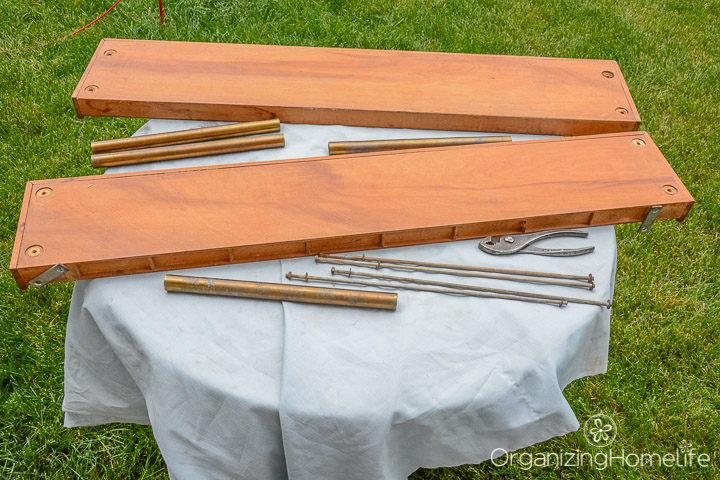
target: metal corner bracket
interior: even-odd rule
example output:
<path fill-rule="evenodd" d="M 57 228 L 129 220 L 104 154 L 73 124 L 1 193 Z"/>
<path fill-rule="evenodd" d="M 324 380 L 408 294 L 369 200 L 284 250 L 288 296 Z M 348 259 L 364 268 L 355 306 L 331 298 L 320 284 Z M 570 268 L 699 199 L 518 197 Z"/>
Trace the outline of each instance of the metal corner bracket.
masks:
<path fill-rule="evenodd" d="M 69 270 L 65 265 L 61 264 L 56 264 L 56 265 L 47 270 L 29 281 L 29 285 L 38 288 L 43 286 L 49 283 L 68 272 Z"/>
<path fill-rule="evenodd" d="M 655 205 L 650 207 L 650 209 L 642 223 L 637 233 L 648 233 L 651 227 L 662 209 L 662 205 Z"/>

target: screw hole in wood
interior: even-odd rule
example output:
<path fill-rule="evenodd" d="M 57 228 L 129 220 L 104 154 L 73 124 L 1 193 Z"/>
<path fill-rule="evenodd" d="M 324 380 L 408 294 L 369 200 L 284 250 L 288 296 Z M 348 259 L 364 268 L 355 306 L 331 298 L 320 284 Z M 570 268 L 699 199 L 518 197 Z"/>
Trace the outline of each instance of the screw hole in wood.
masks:
<path fill-rule="evenodd" d="M 25 250 L 25 254 L 30 257 L 36 257 L 42 254 L 44 250 L 42 246 L 38 245 L 32 245 Z"/>
<path fill-rule="evenodd" d="M 43 198 L 52 195 L 53 191 L 50 187 L 44 187 L 39 189 L 36 193 L 36 197 L 39 198 Z"/>

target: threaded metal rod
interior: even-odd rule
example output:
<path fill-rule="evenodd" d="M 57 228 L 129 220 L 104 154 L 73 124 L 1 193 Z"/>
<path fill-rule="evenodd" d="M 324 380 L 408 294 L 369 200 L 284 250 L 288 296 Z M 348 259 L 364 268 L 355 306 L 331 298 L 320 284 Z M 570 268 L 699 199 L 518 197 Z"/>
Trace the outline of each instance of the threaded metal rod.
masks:
<path fill-rule="evenodd" d="M 594 287 L 594 283 L 584 283 L 578 280 L 566 280 L 534 276 L 530 277 L 507 273 L 491 273 L 450 269 L 437 267 L 430 267 L 410 265 L 403 265 L 396 263 L 388 263 L 381 260 L 383 259 L 371 260 L 354 260 L 331 255 L 323 256 L 319 255 L 315 257 L 316 263 L 323 263 L 349 265 L 379 269 L 384 268 L 398 270 L 420 271 L 420 272 L 444 274 L 458 276 L 472 277 L 492 279 L 512 281 L 526 283 L 537 283 L 564 286 L 576 288 L 580 288 L 592 290 Z"/>
<path fill-rule="evenodd" d="M 430 285 L 453 289 L 458 289 L 496 293 L 506 295 L 514 295 L 539 299 L 560 301 L 570 303 L 586 304 L 610 308 L 612 303 L 609 300 L 605 302 L 578 298 L 551 295 L 500 289 L 496 289 L 464 284 L 459 284 L 395 276 L 361 272 L 357 272 L 350 270 L 340 270 L 333 267 L 331 271 L 333 275 L 337 274 L 341 275 L 345 275 L 349 277 L 353 275 L 363 277 L 377 279 L 426 285 Z"/>
<path fill-rule="evenodd" d="M 486 292 L 482 292 L 467 290 L 426 287 L 407 285 L 401 285 L 382 282 L 375 282 L 367 281 L 325 277 L 312 276 L 306 273 L 305 275 L 296 275 L 289 271 L 286 277 L 291 280 L 303 280 L 307 282 L 311 281 L 329 283 L 340 283 L 345 284 L 397 289 L 456 295 L 484 298 L 493 298 L 532 303 L 552 305 L 562 307 L 568 303 L 560 300 L 552 300 L 512 295 L 508 295 Z"/>
<path fill-rule="evenodd" d="M 319 256 L 329 258 L 349 259 L 361 261 L 391 263 L 393 264 L 423 266 L 447 269 L 466 271 L 496 273 L 502 273 L 512 275 L 534 276 L 552 278 L 578 280 L 590 283 L 594 283 L 594 277 L 590 275 L 585 276 L 532 271 L 493 268 L 461 265 L 446 264 L 418 261 L 371 257 L 365 255 L 359 256 L 328 254 Z"/>

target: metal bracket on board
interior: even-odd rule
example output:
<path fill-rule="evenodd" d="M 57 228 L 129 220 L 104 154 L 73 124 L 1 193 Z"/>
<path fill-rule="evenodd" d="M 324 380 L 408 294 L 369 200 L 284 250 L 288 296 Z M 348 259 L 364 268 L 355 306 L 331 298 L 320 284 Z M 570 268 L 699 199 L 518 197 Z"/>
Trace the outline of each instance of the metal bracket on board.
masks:
<path fill-rule="evenodd" d="M 41 287 L 51 282 L 64 274 L 70 270 L 63 264 L 57 264 L 36 277 L 29 281 L 29 284 L 37 288 Z"/>
<path fill-rule="evenodd" d="M 651 207 L 648 213 L 642 223 L 637 233 L 647 233 L 650 229 L 662 209 L 662 205 L 656 205 Z"/>

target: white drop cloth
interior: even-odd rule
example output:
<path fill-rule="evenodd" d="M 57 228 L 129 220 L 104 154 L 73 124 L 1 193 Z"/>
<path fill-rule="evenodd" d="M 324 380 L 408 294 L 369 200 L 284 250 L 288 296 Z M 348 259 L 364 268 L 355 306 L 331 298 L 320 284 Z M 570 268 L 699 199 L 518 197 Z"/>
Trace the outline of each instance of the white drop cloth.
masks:
<path fill-rule="evenodd" d="M 510 451 L 576 430 L 579 425 L 561 390 L 576 378 L 606 372 L 611 312 L 601 307 L 573 304 L 563 308 L 507 301 L 400 291 L 397 312 L 390 312 L 171 293 L 163 291 L 163 272 L 76 282 L 67 328 L 65 374 L 65 425 L 70 427 L 115 422 L 150 423 L 173 479 L 402 479 L 418 468 L 482 462 L 498 447 Z M 595 275 L 597 286 L 595 291 L 437 275 L 380 271 L 384 273 L 607 300 L 613 296 L 616 257 L 614 227 L 589 228 L 589 239 L 553 239 L 546 246 L 596 246 L 595 253 L 570 259 L 523 255 L 496 257 L 478 251 L 477 240 L 370 251 L 369 255 L 437 262 Z M 327 141 L 447 136 L 458 133 L 330 126 L 283 125 L 287 148 L 107 169 L 108 173 L 327 155 Z M 316 265 L 312 258 L 295 259 L 185 270 L 185 274 L 284 283 L 286 271 L 329 276 L 329 265 Z M 208 122 L 150 120 L 137 135 L 212 125 Z M 514 140 L 545 138 L 513 134 Z"/>

